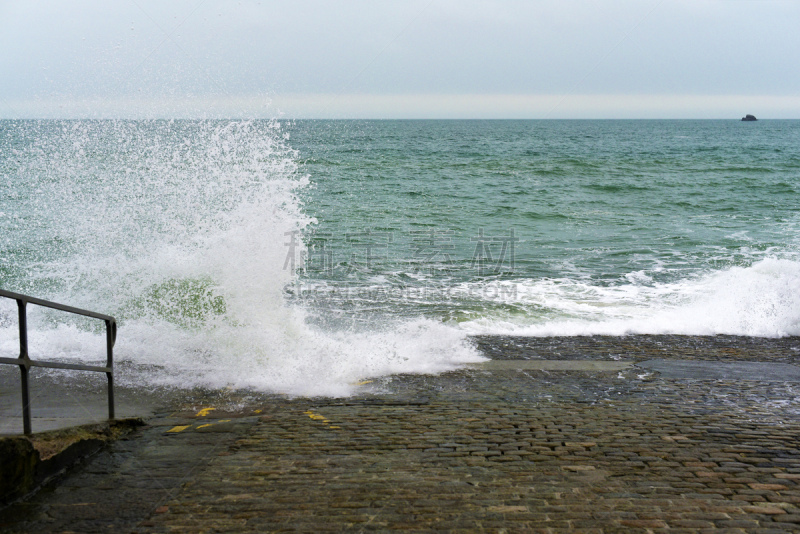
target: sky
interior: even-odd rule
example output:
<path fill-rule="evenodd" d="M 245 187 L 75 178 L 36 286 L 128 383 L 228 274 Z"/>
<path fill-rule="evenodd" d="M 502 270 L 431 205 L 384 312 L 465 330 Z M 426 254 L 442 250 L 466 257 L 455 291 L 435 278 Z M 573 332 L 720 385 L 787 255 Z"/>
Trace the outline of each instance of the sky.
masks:
<path fill-rule="evenodd" d="M 749 112 L 760 118 L 800 118 L 800 0 L 294 0 L 290 1 L 140 0 L 96 1 L 0 0 L 0 118 L 579 118 L 739 118 Z"/>

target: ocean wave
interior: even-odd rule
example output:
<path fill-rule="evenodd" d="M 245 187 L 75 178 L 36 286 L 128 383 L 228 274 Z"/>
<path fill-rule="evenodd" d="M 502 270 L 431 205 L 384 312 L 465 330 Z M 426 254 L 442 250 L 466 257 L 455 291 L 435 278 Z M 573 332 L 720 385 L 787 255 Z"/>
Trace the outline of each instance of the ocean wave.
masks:
<path fill-rule="evenodd" d="M 356 390 L 358 380 L 391 373 L 437 372 L 455 367 L 460 362 L 481 360 L 460 331 L 429 319 L 407 319 L 372 325 L 370 331 L 326 330 L 309 324 L 302 303 L 287 303 L 285 288 L 295 279 L 294 269 L 301 263 L 302 232 L 314 219 L 304 213 L 299 194 L 310 185 L 308 177 L 300 172 L 297 153 L 289 148 L 277 121 L 81 121 L 30 124 L 30 144 L 19 143 L 18 164 L 8 172 L 16 179 L 28 221 L 42 221 L 38 228 L 56 244 L 33 263 L 26 263 L 23 278 L 3 278 L 4 288 L 116 316 L 119 326 L 115 352 L 119 384 L 252 388 L 295 395 L 346 395 Z M 32 356 L 49 359 L 95 361 L 104 359 L 104 337 L 98 326 L 31 305 L 29 323 Z M 18 351 L 14 302 L 0 298 L 0 351 L 12 354 Z M 28 246 L 26 235 L 17 234 L 17 251 Z"/>
<path fill-rule="evenodd" d="M 566 279 L 522 280 L 503 283 L 514 286 L 515 290 L 505 289 L 506 300 L 514 294 L 513 302 L 528 312 L 504 317 L 487 316 L 460 324 L 461 329 L 473 334 L 491 334 L 547 336 L 654 334 L 710 335 L 721 334 L 768 337 L 800 336 L 800 262 L 788 259 L 766 258 L 746 267 L 732 267 L 703 274 L 668 283 L 653 283 L 645 274 L 627 278 L 631 283 L 600 287 L 588 282 Z"/>

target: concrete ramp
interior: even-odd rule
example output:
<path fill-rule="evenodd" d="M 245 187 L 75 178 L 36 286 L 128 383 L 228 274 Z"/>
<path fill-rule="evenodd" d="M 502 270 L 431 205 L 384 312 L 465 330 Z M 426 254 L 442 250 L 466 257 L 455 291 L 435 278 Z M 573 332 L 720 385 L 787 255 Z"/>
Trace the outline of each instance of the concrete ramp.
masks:
<path fill-rule="evenodd" d="M 656 359 L 635 364 L 638 367 L 650 371 L 659 373 L 660 377 L 670 379 L 709 380 L 735 380 L 777 382 L 800 382 L 800 366 L 790 364 L 750 361 L 738 362 L 670 360 Z"/>
<path fill-rule="evenodd" d="M 516 370 L 572 371 L 595 372 L 607 372 L 620 371 L 628 368 L 632 366 L 634 362 L 616 361 L 586 360 L 492 360 L 488 361 L 469 365 L 470 368 L 493 371 Z"/>

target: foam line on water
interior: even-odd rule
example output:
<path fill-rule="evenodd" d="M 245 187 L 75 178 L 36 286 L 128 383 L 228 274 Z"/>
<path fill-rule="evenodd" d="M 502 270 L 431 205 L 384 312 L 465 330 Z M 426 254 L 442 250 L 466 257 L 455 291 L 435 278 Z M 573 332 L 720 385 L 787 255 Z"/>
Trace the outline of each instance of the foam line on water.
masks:
<path fill-rule="evenodd" d="M 746 267 L 731 267 L 670 283 L 630 283 L 611 286 L 602 286 L 574 280 L 521 280 L 514 282 L 515 292 L 505 290 L 505 295 L 514 295 L 512 303 L 529 312 L 511 317 L 485 317 L 462 323 L 461 328 L 470 333 L 543 336 L 654 334 L 712 335 L 719 334 L 771 337 L 800 336 L 800 262 L 788 259 L 767 258 Z"/>

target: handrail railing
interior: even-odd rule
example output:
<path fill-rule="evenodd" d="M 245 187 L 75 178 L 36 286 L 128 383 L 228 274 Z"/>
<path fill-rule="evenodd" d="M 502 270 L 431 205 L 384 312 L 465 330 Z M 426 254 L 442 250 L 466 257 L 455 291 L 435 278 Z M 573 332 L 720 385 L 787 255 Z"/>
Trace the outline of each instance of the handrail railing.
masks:
<path fill-rule="evenodd" d="M 0 296 L 15 300 L 18 306 L 20 353 L 17 359 L 0 357 L 0 364 L 8 364 L 20 366 L 21 380 L 24 434 L 31 434 L 31 423 L 28 378 L 28 372 L 31 367 L 36 367 L 101 372 L 106 374 L 108 382 L 108 407 L 109 419 L 114 419 L 113 364 L 113 348 L 116 338 L 117 325 L 114 317 L 64 305 L 0 289 Z M 28 349 L 27 322 L 27 303 L 50 308 L 75 314 L 103 320 L 106 326 L 106 341 L 107 357 L 106 366 L 93 366 L 47 361 L 34 361 L 29 358 Z"/>

